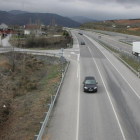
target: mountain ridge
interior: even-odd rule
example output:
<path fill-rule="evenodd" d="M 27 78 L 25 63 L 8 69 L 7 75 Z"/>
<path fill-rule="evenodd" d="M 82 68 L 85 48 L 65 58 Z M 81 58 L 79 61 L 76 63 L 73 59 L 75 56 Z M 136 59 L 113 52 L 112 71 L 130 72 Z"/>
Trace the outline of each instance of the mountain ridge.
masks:
<path fill-rule="evenodd" d="M 96 20 L 82 16 L 76 16 L 72 17 L 69 17 L 69 18 L 82 24 L 84 23 L 91 22 L 98 22 L 98 20 Z"/>
<path fill-rule="evenodd" d="M 53 19 L 54 19 L 57 25 L 67 27 L 79 27 L 81 24 L 73 20 L 66 17 L 61 16 L 56 14 L 48 13 L 27 13 L 17 14 L 13 14 L 9 12 L 4 11 L 0 11 L 0 24 L 3 23 L 7 24 L 8 25 L 24 25 L 29 23 L 30 19 L 32 20 L 32 23 L 36 23 L 34 22 L 39 19 L 43 24 L 48 25 L 49 25 L 52 20 Z M 26 12 L 25 10 L 24 12 Z"/>

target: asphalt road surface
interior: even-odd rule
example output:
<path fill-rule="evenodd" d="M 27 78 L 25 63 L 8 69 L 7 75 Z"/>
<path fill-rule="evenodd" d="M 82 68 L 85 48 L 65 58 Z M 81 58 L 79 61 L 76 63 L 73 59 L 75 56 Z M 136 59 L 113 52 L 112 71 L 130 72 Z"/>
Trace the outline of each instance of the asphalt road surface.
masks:
<path fill-rule="evenodd" d="M 77 53 L 72 54 L 70 58 L 71 62 L 62 87 L 61 92 L 56 104 L 55 108 L 53 112 L 48 126 L 45 132 L 46 136 L 46 140 L 140 140 L 140 110 L 139 112 L 140 104 L 140 80 L 126 67 L 117 59 L 100 45 L 91 38 L 83 35 L 79 35 L 74 29 L 72 32 L 74 39 L 74 46 L 77 48 Z M 82 83 L 85 76 L 94 76 L 98 84 L 98 93 L 84 93 Z M 80 41 L 85 41 L 87 45 L 80 45 Z M 79 47 L 79 54 L 78 52 Z"/>

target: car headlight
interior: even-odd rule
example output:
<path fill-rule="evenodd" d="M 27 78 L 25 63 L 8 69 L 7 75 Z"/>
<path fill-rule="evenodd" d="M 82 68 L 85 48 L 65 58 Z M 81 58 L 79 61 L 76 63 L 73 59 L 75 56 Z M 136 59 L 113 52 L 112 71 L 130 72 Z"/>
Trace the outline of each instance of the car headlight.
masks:
<path fill-rule="evenodd" d="M 97 87 L 94 87 L 94 89 L 97 89 Z"/>
<path fill-rule="evenodd" d="M 87 89 L 89 88 L 85 87 L 83 88 Z"/>

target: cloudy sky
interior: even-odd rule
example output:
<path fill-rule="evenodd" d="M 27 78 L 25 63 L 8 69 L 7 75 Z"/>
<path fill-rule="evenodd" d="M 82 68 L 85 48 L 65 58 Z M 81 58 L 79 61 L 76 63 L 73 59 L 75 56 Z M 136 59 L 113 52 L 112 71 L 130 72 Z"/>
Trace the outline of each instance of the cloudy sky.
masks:
<path fill-rule="evenodd" d="M 86 16 L 86 17 L 98 20 L 102 20 L 119 19 L 127 19 L 140 18 L 140 0 L 0 0 L 0 9 L 1 11 L 20 10 L 31 12 L 40 13 L 55 13 L 60 15 L 69 17 L 76 16 Z"/>

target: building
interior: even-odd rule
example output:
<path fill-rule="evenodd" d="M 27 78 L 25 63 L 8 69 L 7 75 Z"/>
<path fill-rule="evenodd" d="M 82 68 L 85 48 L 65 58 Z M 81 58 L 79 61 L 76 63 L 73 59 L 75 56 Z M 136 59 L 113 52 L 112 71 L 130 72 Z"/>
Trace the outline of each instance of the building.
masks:
<path fill-rule="evenodd" d="M 41 30 L 42 28 L 41 27 L 43 26 L 36 24 L 28 24 L 24 26 L 24 34 L 29 34 L 33 33 L 33 34 L 37 35 L 41 34 Z"/>
<path fill-rule="evenodd" d="M 8 35 L 9 34 L 13 34 L 14 32 L 14 30 L 13 29 L 9 29 L 7 25 L 3 23 L 1 24 L 0 25 L 0 31 L 3 37 Z"/>
<path fill-rule="evenodd" d="M 5 24 L 3 23 L 1 24 L 0 25 L 0 30 L 7 30 L 8 28 L 9 27 Z"/>

